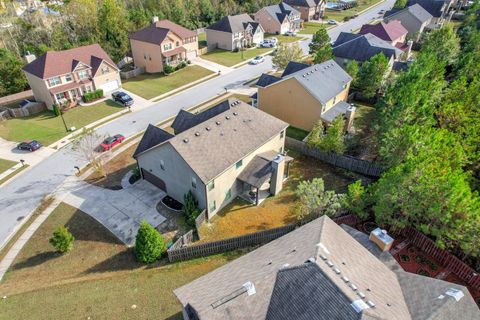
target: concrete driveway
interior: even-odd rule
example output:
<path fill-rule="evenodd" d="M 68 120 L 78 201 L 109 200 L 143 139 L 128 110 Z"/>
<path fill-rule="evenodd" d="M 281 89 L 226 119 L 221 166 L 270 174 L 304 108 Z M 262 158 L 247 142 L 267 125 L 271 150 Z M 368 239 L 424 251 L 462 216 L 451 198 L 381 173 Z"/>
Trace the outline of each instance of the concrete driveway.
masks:
<path fill-rule="evenodd" d="M 141 180 L 133 185 L 121 190 L 110 190 L 92 185 L 78 179 L 72 179 L 63 186 L 69 193 L 64 200 L 67 204 L 75 207 L 88 214 L 99 222 L 113 233 L 116 237 L 129 246 L 134 245 L 137 232 L 141 221 L 145 220 L 156 228 L 160 224 L 167 219 L 159 214 L 156 208 L 157 203 L 165 196 L 165 193 L 145 180 Z"/>

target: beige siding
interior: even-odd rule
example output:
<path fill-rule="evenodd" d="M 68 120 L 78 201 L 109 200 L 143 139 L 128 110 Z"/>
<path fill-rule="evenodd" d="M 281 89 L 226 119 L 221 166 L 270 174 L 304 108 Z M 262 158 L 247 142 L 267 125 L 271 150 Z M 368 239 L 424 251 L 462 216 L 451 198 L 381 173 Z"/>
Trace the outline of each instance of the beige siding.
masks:
<path fill-rule="evenodd" d="M 233 35 L 232 33 L 224 32 L 208 29 L 206 29 L 206 34 L 208 50 L 213 50 L 217 48 L 231 51 L 233 48 Z"/>
<path fill-rule="evenodd" d="M 33 75 L 29 73 L 25 72 L 26 77 L 29 84 L 33 92 L 36 101 L 43 102 L 45 103 L 48 109 L 52 110 L 52 106 L 54 103 L 54 101 L 47 87 L 47 85 L 46 81 Z"/>
<path fill-rule="evenodd" d="M 93 78 L 94 86 L 95 84 L 95 89 L 100 89 L 103 84 L 116 80 L 118 82 L 118 86 L 121 87 L 121 81 L 119 71 L 115 68 L 109 64 L 102 62 L 95 75 Z M 103 67 L 104 68 L 108 68 L 108 72 L 104 74 L 102 72 Z"/>
<path fill-rule="evenodd" d="M 161 51 L 160 46 L 153 44 L 132 39 L 130 39 L 132 54 L 135 66 L 145 68 L 145 71 L 149 73 L 155 73 L 163 71 L 163 67 Z"/>

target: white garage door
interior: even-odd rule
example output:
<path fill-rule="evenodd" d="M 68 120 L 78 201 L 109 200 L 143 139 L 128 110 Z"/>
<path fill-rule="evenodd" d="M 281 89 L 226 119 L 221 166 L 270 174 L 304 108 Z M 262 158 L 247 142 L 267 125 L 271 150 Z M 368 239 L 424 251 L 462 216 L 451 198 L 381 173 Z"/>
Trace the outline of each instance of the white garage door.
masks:
<path fill-rule="evenodd" d="M 113 81 L 108 82 L 100 86 L 101 90 L 102 88 L 105 94 L 105 92 L 110 92 L 115 90 L 119 88 L 119 84 L 117 80 L 113 80 Z"/>
<path fill-rule="evenodd" d="M 197 53 L 196 50 L 192 50 L 192 51 L 187 52 L 187 59 L 192 59 L 196 57 L 197 57 Z"/>

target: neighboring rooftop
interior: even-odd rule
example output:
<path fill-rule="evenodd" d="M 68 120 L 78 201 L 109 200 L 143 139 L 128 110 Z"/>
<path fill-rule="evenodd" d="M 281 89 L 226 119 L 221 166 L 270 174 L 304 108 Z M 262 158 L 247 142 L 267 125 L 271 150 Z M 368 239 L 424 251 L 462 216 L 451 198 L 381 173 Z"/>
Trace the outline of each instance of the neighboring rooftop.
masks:
<path fill-rule="evenodd" d="M 282 23 L 288 18 L 291 13 L 300 15 L 300 12 L 284 2 L 280 2 L 279 4 L 265 7 L 264 8 L 270 15 L 276 19 L 277 19 L 277 22 Z"/>
<path fill-rule="evenodd" d="M 407 5 L 408 6 L 412 6 L 416 4 L 420 5 L 423 8 L 434 17 L 441 17 L 443 13 L 443 8 L 447 6 L 447 1 L 443 0 L 408 0 Z"/>
<path fill-rule="evenodd" d="M 333 55 L 336 57 L 363 62 L 364 61 L 368 60 L 375 55 L 381 52 L 389 59 L 390 57 L 398 58 L 403 51 L 387 42 L 370 33 L 366 34 L 357 34 L 341 32 L 333 46 Z"/>
<path fill-rule="evenodd" d="M 174 136 L 166 131 L 153 125 L 149 124 L 145 132 L 142 137 L 142 138 L 133 155 L 134 159 L 141 153 L 168 140 Z"/>
<path fill-rule="evenodd" d="M 363 25 L 359 33 L 360 34 L 366 34 L 370 33 L 385 41 L 391 42 L 399 39 L 402 37 L 407 35 L 408 31 L 401 23 L 399 20 L 392 20 L 388 23 L 382 22 L 372 25 L 373 24 L 367 24 Z"/>
<path fill-rule="evenodd" d="M 415 4 L 402 9 L 394 8 L 391 10 L 386 12 L 384 16 L 385 18 L 389 18 L 389 19 L 393 18 L 399 14 L 400 13 L 402 13 L 407 12 L 417 20 L 422 23 L 427 22 L 433 18 L 433 16 L 421 6 L 419 4 Z"/>
<path fill-rule="evenodd" d="M 369 241 L 367 235 L 349 227 L 340 227 L 327 216 L 323 216 L 173 291 L 181 303 L 200 319 L 273 319 L 277 320 L 290 319 L 308 320 L 313 319 L 409 319 L 442 320 L 458 318 L 467 319 L 479 319 L 480 313 L 468 290 L 463 286 L 436 279 L 408 273 L 402 270 L 389 252 L 383 252 Z"/>
<path fill-rule="evenodd" d="M 311 66 L 309 64 L 292 61 L 290 61 L 287 65 L 281 76 L 282 78 L 291 74 L 307 68 Z"/>
<path fill-rule="evenodd" d="M 115 63 L 110 58 L 107 53 L 103 50 L 99 44 L 94 44 L 61 51 L 48 51 L 30 63 L 23 67 L 23 70 L 42 79 L 47 79 L 52 77 L 70 73 L 81 63 L 92 68 L 92 74 L 95 74 L 102 61 L 109 63 L 112 67 L 117 68 Z"/>
<path fill-rule="evenodd" d="M 208 29 L 225 32 L 234 33 L 241 32 L 245 31 L 248 25 L 251 25 L 254 33 L 259 25 L 259 24 L 252 19 L 248 14 L 238 14 L 240 15 L 228 16 L 224 17 L 220 20 L 210 25 L 205 29 Z"/>
<path fill-rule="evenodd" d="M 260 87 L 265 87 L 271 84 L 281 80 L 281 78 L 268 74 L 262 74 L 258 80 L 257 79 L 256 85 Z"/>
<path fill-rule="evenodd" d="M 284 2 L 292 6 L 296 6 L 307 7 L 312 8 L 310 7 L 315 7 L 317 4 L 318 3 L 314 0 L 284 0 Z"/>
<path fill-rule="evenodd" d="M 173 32 L 175 34 L 179 37 L 183 39 L 196 36 L 195 32 L 185 28 L 168 20 L 160 20 L 130 35 L 129 38 L 136 40 L 155 44 L 160 45 L 164 40 L 167 36 L 169 32 Z"/>

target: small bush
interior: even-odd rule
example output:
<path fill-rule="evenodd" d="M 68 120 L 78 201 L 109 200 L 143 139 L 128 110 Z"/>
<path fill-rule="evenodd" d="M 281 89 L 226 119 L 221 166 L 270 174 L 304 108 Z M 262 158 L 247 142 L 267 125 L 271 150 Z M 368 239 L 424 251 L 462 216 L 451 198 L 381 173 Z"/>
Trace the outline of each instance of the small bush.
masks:
<path fill-rule="evenodd" d="M 175 68 L 172 66 L 168 64 L 167 63 L 164 67 L 163 71 L 165 75 L 166 74 L 167 75 L 175 71 Z"/>
<path fill-rule="evenodd" d="M 179 63 L 176 67 L 175 70 L 179 70 L 185 68 L 187 65 L 187 63 L 183 61 L 184 62 Z"/>
<path fill-rule="evenodd" d="M 187 63 L 188 65 L 192 63 L 191 62 L 190 60 L 187 60 Z"/>
<path fill-rule="evenodd" d="M 184 200 L 183 213 L 184 213 L 187 224 L 191 226 L 195 226 L 195 219 L 199 216 L 201 212 L 199 208 L 198 207 L 198 203 L 193 194 L 190 190 L 188 193 L 184 195 Z"/>
<path fill-rule="evenodd" d="M 83 96 L 84 103 L 85 102 L 89 102 L 102 98 L 104 95 L 104 93 L 102 89 L 97 89 L 97 90 L 90 92 L 85 93 Z"/>
<path fill-rule="evenodd" d="M 53 107 L 53 111 L 55 115 L 56 117 L 57 115 L 57 117 L 61 115 L 61 112 L 59 106 L 56 104 L 55 104 L 51 107 Z"/>
<path fill-rule="evenodd" d="M 75 239 L 73 235 L 69 232 L 68 228 L 64 227 L 65 226 L 60 226 L 53 232 L 53 236 L 49 239 L 49 243 L 59 252 L 63 254 L 68 252 L 72 250 L 73 248 L 73 243 Z"/>
<path fill-rule="evenodd" d="M 233 52 L 239 52 L 239 48 L 235 48 L 234 50 L 233 48 Z"/>
<path fill-rule="evenodd" d="M 140 225 L 136 238 L 135 247 L 135 254 L 137 259 L 141 262 L 148 263 L 152 263 L 156 261 L 166 250 L 166 246 L 164 240 L 162 236 L 154 227 L 144 220 L 143 220 Z"/>

